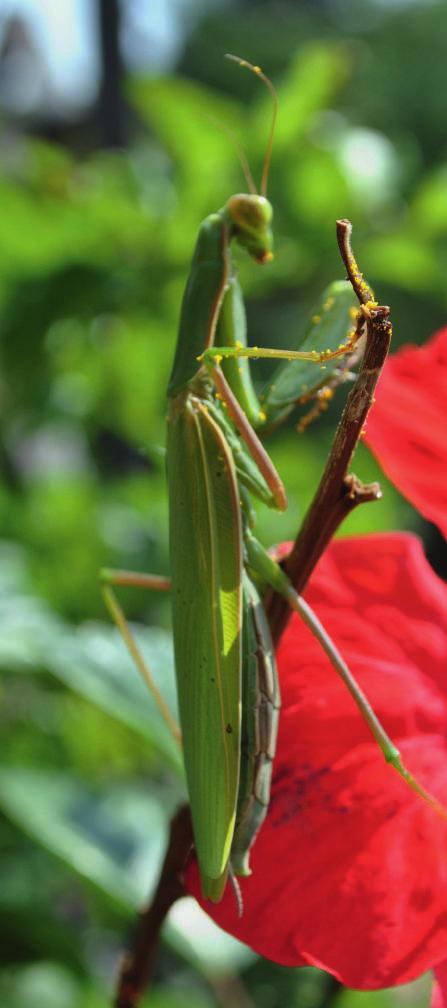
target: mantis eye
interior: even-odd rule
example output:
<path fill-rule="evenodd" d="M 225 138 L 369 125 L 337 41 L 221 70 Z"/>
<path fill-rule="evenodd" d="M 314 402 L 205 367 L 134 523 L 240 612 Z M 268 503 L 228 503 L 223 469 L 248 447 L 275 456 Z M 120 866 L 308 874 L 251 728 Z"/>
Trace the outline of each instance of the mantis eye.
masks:
<path fill-rule="evenodd" d="M 237 241 L 260 263 L 273 259 L 271 224 L 273 213 L 271 205 L 265 197 L 253 194 L 239 194 L 230 198 L 227 204 L 227 210 Z"/>
<path fill-rule="evenodd" d="M 234 223 L 239 228 L 255 231 L 264 229 L 271 224 L 273 214 L 271 205 L 266 198 L 255 194 L 237 194 L 230 198 L 227 205 L 230 216 Z"/>

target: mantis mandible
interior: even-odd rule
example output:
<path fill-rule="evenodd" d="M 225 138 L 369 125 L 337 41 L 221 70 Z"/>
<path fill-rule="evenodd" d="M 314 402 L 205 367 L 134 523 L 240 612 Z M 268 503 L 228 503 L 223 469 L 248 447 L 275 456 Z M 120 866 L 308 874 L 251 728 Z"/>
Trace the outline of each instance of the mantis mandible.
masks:
<path fill-rule="evenodd" d="M 209 215 L 200 226 L 182 306 L 176 351 L 168 389 L 167 471 L 169 494 L 171 580 L 123 572 L 103 571 L 103 593 L 107 604 L 174 735 L 181 736 L 135 644 L 111 585 L 130 584 L 171 591 L 174 646 L 182 743 L 196 850 L 204 898 L 221 900 L 229 872 L 249 875 L 249 852 L 267 810 L 280 704 L 274 653 L 259 586 L 269 586 L 284 596 L 312 630 L 346 684 L 384 754 L 408 783 L 443 815 L 447 814 L 412 778 L 344 662 L 313 612 L 294 590 L 283 571 L 255 538 L 250 495 L 282 511 L 287 505 L 282 482 L 256 432 L 287 411 L 291 399 L 261 406 L 252 384 L 248 357 L 264 357 L 319 363 L 349 354 L 361 329 L 362 317 L 346 342 L 333 351 L 289 351 L 247 348 L 242 296 L 232 257 L 231 242 L 238 244 L 259 264 L 272 259 L 272 208 L 265 195 L 277 106 L 274 88 L 260 69 L 237 57 L 230 57 L 259 76 L 273 94 L 274 110 L 259 195 L 249 175 L 249 193 L 233 195 L 219 212 Z M 339 308 L 335 286 L 335 318 Z M 346 313 L 346 299 L 339 298 Z"/>

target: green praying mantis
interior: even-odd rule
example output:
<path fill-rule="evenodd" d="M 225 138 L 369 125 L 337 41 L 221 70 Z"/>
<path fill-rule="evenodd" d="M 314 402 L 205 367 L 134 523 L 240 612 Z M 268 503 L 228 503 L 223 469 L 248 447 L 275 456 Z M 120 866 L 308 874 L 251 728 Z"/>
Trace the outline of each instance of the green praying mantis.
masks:
<path fill-rule="evenodd" d="M 104 599 L 173 734 L 182 745 L 195 844 L 203 896 L 217 903 L 222 898 L 228 875 L 250 875 L 249 853 L 267 811 L 280 707 L 280 698 L 273 645 L 263 603 L 263 592 L 268 587 L 281 594 L 312 630 L 345 683 L 387 759 L 417 792 L 445 816 L 447 812 L 412 779 L 351 673 L 314 613 L 295 591 L 281 567 L 255 538 L 251 497 L 281 511 L 287 506 L 283 484 L 258 436 L 261 429 L 276 425 L 302 396 L 302 390 L 290 393 L 290 376 L 281 371 L 260 404 L 249 371 L 249 357 L 277 358 L 313 364 L 349 355 L 362 328 L 364 306 L 349 337 L 333 351 L 282 351 L 247 347 L 244 306 L 232 254 L 233 241 L 260 264 L 272 259 L 272 208 L 265 195 L 277 107 L 275 90 L 260 69 L 237 57 L 230 57 L 259 76 L 273 94 L 274 110 L 259 194 L 249 176 L 250 193 L 233 195 L 219 212 L 209 215 L 200 226 L 182 306 L 176 351 L 168 387 L 167 473 L 168 477 L 171 579 L 124 572 L 102 571 Z M 131 584 L 152 589 L 171 590 L 174 645 L 181 732 L 158 691 L 127 624 L 112 585 Z M 329 328 L 346 327 L 352 296 L 344 283 L 333 285 L 323 299 Z"/>

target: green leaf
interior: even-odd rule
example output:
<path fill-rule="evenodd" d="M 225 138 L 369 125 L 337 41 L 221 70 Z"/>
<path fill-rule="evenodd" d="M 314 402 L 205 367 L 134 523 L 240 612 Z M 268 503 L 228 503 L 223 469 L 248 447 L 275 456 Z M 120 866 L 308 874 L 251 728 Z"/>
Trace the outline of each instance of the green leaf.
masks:
<path fill-rule="evenodd" d="M 344 989 L 337 1000 L 338 1008 L 404 1008 L 424 1008 L 429 1004 L 431 980 L 430 975 L 426 975 L 411 983 L 395 988 L 390 988 L 378 991 L 364 992 Z"/>
<path fill-rule="evenodd" d="M 43 961 L 30 964 L 20 969 L 12 970 L 0 979 L 0 997 L 3 1004 L 7 1004 L 9 1008 L 27 1008 L 31 1005 L 35 1008 L 76 1008 L 80 1005 L 81 991 L 78 981 L 74 978 L 72 973 L 57 963 Z"/>
<path fill-rule="evenodd" d="M 182 773 L 182 758 L 177 744 L 173 739 L 148 688 L 137 671 L 118 632 L 105 624 L 92 622 L 66 634 L 49 646 L 45 659 L 46 667 L 61 680 L 106 711 L 149 739 L 176 770 Z M 174 668 L 171 638 L 167 632 L 157 628 L 149 629 L 132 626 L 134 635 L 156 683 L 175 716 L 177 710 Z"/>
<path fill-rule="evenodd" d="M 442 283 L 442 267 L 435 252 L 416 230 L 411 233 L 402 232 L 384 237 L 379 237 L 368 243 L 367 252 L 368 272 L 380 281 L 395 285 L 409 292 L 428 292 L 438 289 Z M 359 262 L 362 262 L 364 257 L 361 251 Z"/>
<path fill-rule="evenodd" d="M 116 788 L 107 794 L 99 795 L 87 789 L 83 783 L 66 772 L 40 771 L 17 767 L 7 767 L 0 770 L 0 801 L 5 812 L 26 832 L 50 851 L 57 855 L 79 874 L 104 891 L 127 911 L 138 906 L 155 880 L 163 850 L 166 824 L 166 816 L 158 802 L 140 789 L 125 787 Z"/>
<path fill-rule="evenodd" d="M 429 236 L 437 236 L 445 234 L 447 227 L 447 166 L 443 163 L 423 179 L 413 201 L 411 211 L 417 233 Z"/>
<path fill-rule="evenodd" d="M 92 622 L 75 629 L 65 624 L 50 612 L 45 603 L 27 593 L 26 570 L 21 554 L 10 544 L 3 542 L 0 546 L 0 668 L 7 671 L 36 672 L 46 669 L 68 686 L 149 740 L 178 774 L 183 774 L 183 764 L 180 752 L 161 716 L 152 696 L 135 667 L 118 632 L 110 625 Z M 171 639 L 167 631 L 134 627 L 135 637 L 159 688 L 175 717 L 177 708 L 174 665 Z"/>
<path fill-rule="evenodd" d="M 351 311 L 358 305 L 350 283 L 346 281 L 337 281 L 328 286 L 314 310 L 304 333 L 292 349 L 308 352 L 320 352 L 327 349 L 337 349 L 340 344 L 345 342 L 353 323 Z M 344 364 L 344 359 L 340 358 L 325 365 L 323 370 L 318 363 L 297 360 L 285 361 L 277 367 L 262 397 L 262 403 L 267 412 L 272 412 L 275 419 L 287 415 L 296 403 L 298 397 L 311 398 L 318 388 L 326 384 Z"/>
<path fill-rule="evenodd" d="M 168 810 L 141 788 L 122 786 L 98 795 L 68 773 L 30 770 L 20 767 L 9 767 L 0 770 L 0 802 L 6 814 L 36 841 L 63 860 L 71 869 L 107 894 L 128 914 L 144 904 L 155 887 L 166 843 Z M 236 963 L 245 963 L 251 960 L 253 953 L 217 927 L 192 898 L 176 903 L 168 917 L 165 936 L 179 953 L 206 973 L 224 972 Z"/>
<path fill-rule="evenodd" d="M 62 624 L 51 612 L 43 601 L 30 594 L 28 574 L 23 551 L 15 544 L 7 542 L 0 542 L 0 669 L 29 672 L 37 669 L 41 664 L 41 658 L 50 643 L 62 633 Z"/>
<path fill-rule="evenodd" d="M 311 43 L 299 48 L 289 67 L 285 80 L 279 89 L 279 108 L 278 125 L 275 138 L 275 155 L 288 148 L 301 136 L 317 111 L 327 106 L 348 77 L 350 70 L 349 49 L 341 44 L 331 44 Z M 258 133 L 265 125 L 265 106 L 262 111 L 262 121 L 255 124 Z"/>
<path fill-rule="evenodd" d="M 178 187 L 179 211 L 182 215 L 182 225 L 172 237 L 181 250 L 189 245 L 203 214 L 217 208 L 230 194 L 238 177 L 238 164 L 233 145 L 225 131 L 229 130 L 240 137 L 243 123 L 242 111 L 237 103 L 195 82 L 184 79 L 146 80 L 140 78 L 132 80 L 129 91 L 139 113 L 150 125 L 172 156 L 179 171 Z M 187 232 L 183 233 L 183 224 L 187 225 Z"/>

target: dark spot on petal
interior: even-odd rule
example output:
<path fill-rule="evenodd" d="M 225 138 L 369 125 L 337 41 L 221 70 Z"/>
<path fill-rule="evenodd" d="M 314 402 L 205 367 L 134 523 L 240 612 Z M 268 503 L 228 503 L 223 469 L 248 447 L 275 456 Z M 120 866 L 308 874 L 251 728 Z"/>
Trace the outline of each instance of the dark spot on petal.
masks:
<path fill-rule="evenodd" d="M 416 910 L 421 912 L 425 911 L 432 901 L 433 899 L 433 892 L 426 888 L 416 889 L 411 893 L 411 904 Z"/>

